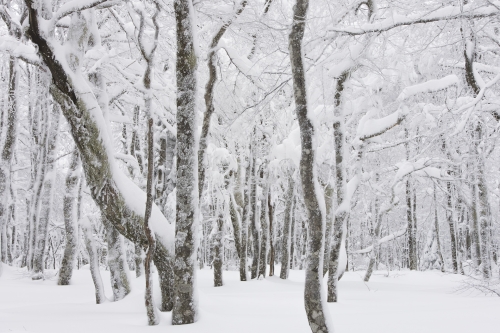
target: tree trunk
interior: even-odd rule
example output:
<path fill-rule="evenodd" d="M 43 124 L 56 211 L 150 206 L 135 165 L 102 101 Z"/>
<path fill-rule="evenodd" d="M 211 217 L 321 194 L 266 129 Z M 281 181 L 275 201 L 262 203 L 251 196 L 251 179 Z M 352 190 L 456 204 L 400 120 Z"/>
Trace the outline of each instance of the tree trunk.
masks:
<path fill-rule="evenodd" d="M 335 212 L 332 230 L 333 237 L 331 241 L 329 261 L 327 263 L 329 271 L 328 284 L 328 289 L 327 302 L 337 302 L 338 294 L 337 287 L 340 269 L 345 270 L 339 266 L 339 262 L 343 236 L 344 238 L 344 228 L 345 220 L 350 209 L 350 202 L 346 202 L 346 168 L 344 160 L 345 142 L 344 124 L 342 108 L 342 94 L 344 89 L 344 85 L 350 74 L 350 69 L 343 72 L 337 81 L 335 95 L 335 115 L 336 119 L 333 125 L 335 146 L 335 183 L 337 191 L 337 208 Z"/>
<path fill-rule="evenodd" d="M 252 257 L 251 272 L 251 279 L 255 279 L 257 277 L 258 269 L 259 252 L 260 248 L 259 243 L 259 232 L 257 226 L 258 211 L 257 200 L 257 190 L 256 167 L 256 157 L 252 153 L 253 160 L 252 164 L 251 181 L 250 185 L 251 191 L 250 196 L 250 226 L 252 234 L 252 243 L 253 247 L 252 251 L 253 253 Z"/>
<path fill-rule="evenodd" d="M 216 231 L 213 237 L 213 241 L 214 257 L 213 261 L 214 273 L 214 287 L 223 286 L 223 273 L 222 269 L 223 261 L 223 248 L 222 243 L 223 239 L 223 235 L 224 215 L 222 211 L 220 206 L 216 226 Z"/>
<path fill-rule="evenodd" d="M 452 183 L 448 181 L 446 185 L 447 189 L 447 213 L 446 211 L 447 221 L 449 226 L 450 232 L 452 263 L 454 273 L 457 274 L 459 270 L 458 268 L 457 251 L 457 245 L 455 227 L 453 219 L 453 215 L 452 192 Z"/>
<path fill-rule="evenodd" d="M 439 258 L 441 262 L 441 271 L 445 273 L 445 264 L 441 250 L 440 236 L 439 231 L 439 224 L 438 215 L 436 193 L 436 187 L 434 183 L 434 216 L 435 226 L 434 224 L 435 229 L 437 245 L 437 251 Z"/>
<path fill-rule="evenodd" d="M 128 272 L 128 267 L 124 255 L 124 247 L 123 236 L 114 228 L 112 224 L 103 219 L 103 223 L 106 229 L 106 235 L 108 250 L 108 256 L 107 260 L 110 271 L 110 276 L 113 295 L 113 301 L 119 301 L 129 294 L 131 290 Z"/>
<path fill-rule="evenodd" d="M 252 160 L 250 156 L 249 161 L 246 170 L 246 180 L 245 185 L 240 184 L 239 188 L 244 187 L 244 199 L 241 235 L 240 263 L 240 281 L 247 281 L 247 267 L 248 229 L 250 210 L 250 190 L 251 172 L 252 168 L 251 163 Z M 235 196 L 236 200 L 239 199 Z"/>
<path fill-rule="evenodd" d="M 308 250 L 304 293 L 305 309 L 311 329 L 313 333 L 328 333 L 332 328 L 328 326 L 328 316 L 324 308 L 324 296 L 321 289 L 323 252 L 324 252 L 324 214 L 319 203 L 317 194 L 320 189 L 317 183 L 316 170 L 315 151 L 313 147 L 314 127 L 309 117 L 307 106 L 307 95 L 302 46 L 309 0 L 296 0 L 293 12 L 293 20 L 289 40 L 290 59 L 292 69 L 293 87 L 296 112 L 300 127 L 301 147 L 300 173 L 309 226 L 309 233 L 307 245 Z"/>
<path fill-rule="evenodd" d="M 324 192 L 326 212 L 326 221 L 325 240 L 324 259 L 323 276 L 327 273 L 329 269 L 330 257 L 331 243 L 333 223 L 334 218 L 333 203 L 334 189 L 332 185 L 331 185 L 329 181 L 326 185 Z"/>
<path fill-rule="evenodd" d="M 94 284 L 95 288 L 96 304 L 101 304 L 105 302 L 106 298 L 104 292 L 104 288 L 101 277 L 100 272 L 98 256 L 97 250 L 95 244 L 93 237 L 92 226 L 90 220 L 85 216 L 81 221 L 82 230 L 84 235 L 87 251 L 89 255 L 89 262 L 90 270 Z"/>
<path fill-rule="evenodd" d="M 490 219 L 488 193 L 485 175 L 485 169 L 484 152 L 482 150 L 477 152 L 478 159 L 477 178 L 477 184 L 478 196 L 480 233 L 481 235 L 480 239 L 481 243 L 481 257 L 483 278 L 488 279 L 491 277 L 491 262 L 489 256 L 489 247 Z M 476 134 L 479 146 L 482 144 L 483 136 L 482 124 L 479 120 L 476 127 Z"/>
<path fill-rule="evenodd" d="M 63 258 L 59 272 L 58 285 L 69 285 L 72 276 L 73 268 L 75 264 L 76 253 L 78 246 L 78 231 L 77 208 L 75 204 L 78 196 L 78 185 L 80 178 L 80 167 L 81 165 L 77 149 L 76 148 L 73 152 L 72 158 L 68 173 L 66 177 L 66 191 L 63 200 L 63 211 L 65 224 L 66 242 Z"/>
<path fill-rule="evenodd" d="M 141 277 L 144 271 L 143 260 L 143 251 L 141 246 L 139 243 L 135 243 L 134 246 L 134 250 L 135 270 L 136 275 L 137 279 L 140 275 Z"/>
<path fill-rule="evenodd" d="M 46 251 L 46 243 L 48 236 L 51 213 L 52 208 L 53 188 L 55 180 L 55 166 L 57 139 L 59 130 L 59 123 L 60 115 L 59 106 L 53 104 L 50 118 L 50 125 L 47 144 L 47 150 L 45 162 L 46 164 L 46 170 L 43 182 L 43 188 L 41 202 L 40 216 L 38 221 L 33 259 L 33 273 L 32 280 L 43 279 L 44 262 Z"/>
<path fill-rule="evenodd" d="M 265 171 L 261 170 L 261 182 L 263 190 L 261 201 L 260 221 L 261 225 L 261 242 L 259 263 L 259 267 L 258 278 L 265 278 L 266 274 L 267 264 L 267 260 L 269 233 L 269 225 L 268 204 L 269 196 L 270 192 L 269 185 L 263 183 L 266 181 L 264 177 L 264 172 Z"/>
<path fill-rule="evenodd" d="M 175 325 L 194 323 L 197 319 L 198 313 L 198 305 L 195 292 L 196 239 L 196 230 L 198 226 L 198 215 L 199 207 L 197 146 L 195 137 L 197 132 L 196 111 L 195 105 L 196 97 L 196 75 L 197 59 L 194 48 L 192 16 L 193 17 L 191 0 L 175 0 L 174 7 L 176 20 L 177 46 L 176 76 L 177 82 L 177 180 L 176 203 L 176 234 L 174 276 L 174 304 L 171 322 Z"/>
<path fill-rule="evenodd" d="M 269 191 L 268 202 L 269 224 L 269 241 L 270 245 L 269 256 L 269 261 L 270 267 L 269 276 L 274 276 L 274 267 L 275 258 L 274 237 L 274 232 L 273 225 L 274 215 L 274 211 L 272 202 L 271 197 L 271 191 Z"/>
<path fill-rule="evenodd" d="M 293 206 L 294 196 L 294 191 L 295 183 L 293 179 L 293 172 L 289 170 L 288 183 L 288 188 L 285 199 L 286 203 L 285 209 L 285 213 L 282 238 L 281 264 L 280 279 L 288 279 L 290 264 L 289 266 L 290 256 L 291 228 L 291 223 L 294 205 Z"/>
<path fill-rule="evenodd" d="M 9 198 L 11 183 L 11 168 L 13 152 L 15 148 L 15 144 L 17 139 L 17 117 L 18 115 L 17 100 L 18 72 L 17 67 L 17 59 L 13 57 L 9 57 L 9 76 L 7 102 L 7 122 L 0 127 L 0 129 L 6 133 L 0 157 L 0 231 L 6 226 L 9 202 Z M 0 241 L 0 248 L 5 247 L 4 241 Z M 2 273 L 2 263 L 0 260 L 0 277 Z"/>

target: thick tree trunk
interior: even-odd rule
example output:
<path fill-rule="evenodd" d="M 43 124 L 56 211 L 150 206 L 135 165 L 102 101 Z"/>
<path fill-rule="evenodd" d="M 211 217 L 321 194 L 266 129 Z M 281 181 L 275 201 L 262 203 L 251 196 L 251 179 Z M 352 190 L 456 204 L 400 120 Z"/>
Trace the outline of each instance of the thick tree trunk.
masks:
<path fill-rule="evenodd" d="M 50 118 L 50 125 L 47 144 L 47 150 L 45 162 L 46 166 L 46 170 L 43 182 L 43 188 L 41 200 L 40 215 L 38 221 L 33 259 L 33 273 L 32 280 L 43 279 L 44 263 L 46 252 L 46 242 L 48 237 L 49 225 L 51 215 L 53 194 L 53 188 L 55 180 L 55 166 L 57 139 L 59 130 L 60 109 L 58 105 L 53 104 Z"/>
<path fill-rule="evenodd" d="M 291 223 L 294 205 L 293 206 L 294 197 L 294 193 L 295 183 L 293 177 L 293 172 L 289 172 L 288 188 L 285 199 L 285 213 L 283 229 L 282 237 L 281 260 L 281 264 L 280 279 L 288 279 L 290 264 L 289 266 L 290 258 L 291 229 Z"/>
<path fill-rule="evenodd" d="M 105 302 L 106 298 L 104 292 L 104 288 L 100 272 L 99 264 L 98 255 L 93 236 L 92 227 L 90 220 L 85 216 L 81 221 L 82 230 L 84 235 L 87 251 L 89 255 L 89 262 L 90 270 L 95 288 L 96 304 L 101 304 Z"/>
<path fill-rule="evenodd" d="M 68 173 L 66 177 L 66 191 L 63 200 L 63 209 L 66 237 L 66 242 L 64 254 L 59 272 L 58 283 L 60 285 L 69 285 L 72 276 L 73 268 L 75 264 L 76 253 L 78 246 L 78 231 L 77 208 L 75 204 L 78 196 L 78 185 L 80 178 L 80 169 L 81 165 L 78 153 L 79 152 L 75 149 L 73 153 L 71 162 Z"/>
<path fill-rule="evenodd" d="M 305 23 L 309 2 L 308 0 L 296 0 L 293 12 L 293 21 L 289 38 L 290 61 L 291 61 L 294 95 L 296 112 L 300 127 L 301 143 L 300 173 L 309 226 L 309 233 L 307 245 L 307 260 L 304 297 L 305 309 L 312 333 L 327 333 L 334 328 L 328 326 L 328 316 L 324 307 L 324 296 L 321 289 L 321 284 L 323 268 L 323 264 L 325 217 L 318 200 L 319 185 L 317 182 L 315 152 L 313 145 L 314 133 L 314 127 L 308 115 L 307 102 L 307 95 L 303 57 L 302 43 L 305 27 Z"/>
<path fill-rule="evenodd" d="M 175 277 L 174 286 L 174 304 L 171 322 L 175 325 L 194 323 L 197 319 L 198 313 L 198 305 L 195 292 L 196 239 L 196 230 L 198 226 L 199 203 L 198 180 L 198 162 L 196 138 L 197 128 L 195 103 L 196 99 L 196 75 L 197 59 L 194 47 L 193 17 L 191 0 L 175 0 L 174 5 L 177 30 L 177 55 L 176 68 L 177 90 L 177 169 L 175 258 L 174 273 Z"/>

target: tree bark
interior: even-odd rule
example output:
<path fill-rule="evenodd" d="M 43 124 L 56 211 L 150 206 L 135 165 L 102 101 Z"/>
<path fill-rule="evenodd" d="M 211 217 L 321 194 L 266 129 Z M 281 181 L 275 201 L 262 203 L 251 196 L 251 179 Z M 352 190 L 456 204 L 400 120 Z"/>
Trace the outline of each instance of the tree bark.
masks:
<path fill-rule="evenodd" d="M 274 232 L 273 225 L 274 215 L 274 211 L 272 202 L 271 197 L 271 191 L 269 191 L 268 202 L 269 225 L 269 241 L 270 245 L 269 256 L 269 261 L 270 267 L 269 276 L 274 276 L 274 267 L 275 258 L 274 237 Z"/>
<path fill-rule="evenodd" d="M 176 201 L 176 229 L 174 273 L 175 277 L 174 286 L 174 304 L 171 322 L 175 325 L 194 323 L 197 319 L 198 313 L 198 306 L 195 291 L 196 239 L 196 230 L 198 226 L 199 197 L 198 186 L 198 161 L 196 139 L 197 128 L 195 103 L 196 99 L 196 75 L 197 59 L 194 48 L 193 16 L 191 0 L 175 0 L 174 7 L 176 20 L 177 48 L 176 74 L 177 84 L 177 182 Z"/>
<path fill-rule="evenodd" d="M 110 276 L 113 295 L 113 301 L 119 301 L 129 294 L 131 290 L 128 272 L 128 267 L 124 255 L 124 250 L 123 237 L 113 226 L 113 225 L 103 219 L 103 223 L 106 229 L 106 235 L 108 251 L 108 256 L 107 260 L 110 271 Z"/>
<path fill-rule="evenodd" d="M 75 263 L 76 253 L 78 246 L 78 231 L 77 208 L 75 204 L 78 196 L 78 184 L 80 180 L 80 169 L 81 165 L 78 153 L 76 149 L 73 152 L 72 158 L 68 173 L 66 177 L 66 191 L 63 200 L 64 217 L 66 237 L 66 243 L 63 258 L 59 272 L 58 285 L 69 285 Z"/>
<path fill-rule="evenodd" d="M 299 123 L 301 140 L 301 149 L 300 172 L 305 203 L 309 225 L 309 233 L 307 245 L 308 250 L 304 293 L 305 309 L 312 333 L 326 333 L 333 329 L 328 326 L 328 316 L 324 308 L 324 296 L 321 289 L 322 272 L 324 245 L 324 213 L 321 209 L 317 195 L 319 188 L 316 175 L 315 147 L 313 147 L 314 127 L 308 115 L 307 102 L 307 95 L 302 45 L 309 0 L 296 0 L 293 12 L 293 20 L 289 40 L 290 61 L 292 69 L 293 87 L 296 112 Z"/>
<path fill-rule="evenodd" d="M 241 235 L 240 263 L 240 281 L 247 281 L 247 265 L 248 233 L 248 228 L 250 216 L 250 183 L 251 179 L 252 161 L 251 157 L 248 158 L 249 162 L 246 169 L 246 181 L 244 186 L 241 182 L 239 188 L 244 187 L 244 199 Z M 235 196 L 237 200 L 239 199 Z"/>
<path fill-rule="evenodd" d="M 255 279 L 257 277 L 258 269 L 259 252 L 260 248 L 259 243 L 259 233 L 257 227 L 258 210 L 257 201 L 257 190 L 256 167 L 256 157 L 252 154 L 253 159 L 252 164 L 252 168 L 250 182 L 250 221 L 249 221 L 252 234 L 252 242 L 253 250 L 252 248 L 253 256 L 252 254 L 251 273 L 251 279 Z"/>
<path fill-rule="evenodd" d="M 222 244 L 223 236 L 224 214 L 221 210 L 223 208 L 219 208 L 219 211 L 216 224 L 216 231 L 213 237 L 213 241 L 214 257 L 213 261 L 214 275 L 214 287 L 218 287 L 223 286 L 223 273 L 222 269 L 223 261 L 223 248 Z"/>
<path fill-rule="evenodd" d="M 89 255 L 89 262 L 90 270 L 95 288 L 96 304 L 101 304 L 105 302 L 106 298 L 104 292 L 104 288 L 102 280 L 100 273 L 99 263 L 97 251 L 93 237 L 92 226 L 90 220 L 85 216 L 81 221 L 82 230 L 84 235 L 86 247 Z"/>
<path fill-rule="evenodd" d="M 433 192 L 434 198 L 434 216 L 435 226 L 434 224 L 435 229 L 437 245 L 437 251 L 439 258 L 441 262 L 441 271 L 444 272 L 445 270 L 445 264 L 442 253 L 441 248 L 440 238 L 439 229 L 439 224 L 438 215 L 436 193 L 436 187 L 434 183 L 434 194 Z"/>
<path fill-rule="evenodd" d="M 270 191 L 268 184 L 264 184 L 266 181 L 264 177 L 264 172 L 262 168 L 261 173 L 261 183 L 263 190 L 263 196 L 261 199 L 261 209 L 260 213 L 261 233 L 261 242 L 259 264 L 259 270 L 257 278 L 265 278 L 266 274 L 267 264 L 267 259 L 269 236 L 269 226 L 268 203 Z"/>
<path fill-rule="evenodd" d="M 344 228 L 345 220 L 350 209 L 350 202 L 346 202 L 346 167 L 344 161 L 345 140 L 344 125 L 344 117 L 342 107 L 342 94 L 344 90 L 344 86 L 350 75 L 351 68 L 342 73 L 337 80 L 335 94 L 335 115 L 336 119 L 333 125 L 335 148 L 335 183 L 337 191 L 337 208 L 334 215 L 333 227 L 331 232 L 333 235 L 329 259 L 327 263 L 329 271 L 328 284 L 328 291 L 327 302 L 337 302 L 338 294 L 337 287 L 340 270 L 346 269 L 339 267 L 339 260 L 341 251 L 342 239 L 344 236 Z"/>
<path fill-rule="evenodd" d="M 291 223 L 293 212 L 294 191 L 295 183 L 293 177 L 293 171 L 289 171 L 288 180 L 288 189 L 286 195 L 285 202 L 286 200 L 284 223 L 283 227 L 281 257 L 281 264 L 280 279 L 288 279 L 290 264 L 289 266 L 290 258 L 291 228 Z"/>
<path fill-rule="evenodd" d="M 47 249 L 46 248 L 46 243 L 48 236 L 48 231 L 52 207 L 53 192 L 53 188 L 55 180 L 55 173 L 54 169 L 55 165 L 57 140 L 59 129 L 60 109 L 55 103 L 52 107 L 50 119 L 50 125 L 46 150 L 46 157 L 45 161 L 46 167 L 45 175 L 43 181 L 43 188 L 41 202 L 40 216 L 38 221 L 33 259 L 33 273 L 32 280 L 43 279 L 44 262 Z"/>

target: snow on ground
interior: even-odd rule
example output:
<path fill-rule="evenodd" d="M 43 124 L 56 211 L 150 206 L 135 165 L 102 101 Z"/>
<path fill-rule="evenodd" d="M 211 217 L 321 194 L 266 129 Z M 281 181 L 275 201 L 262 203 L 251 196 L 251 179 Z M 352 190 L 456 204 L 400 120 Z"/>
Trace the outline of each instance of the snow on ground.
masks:
<path fill-rule="evenodd" d="M 310 332 L 303 307 L 303 287 L 304 273 L 300 271 L 290 271 L 290 279 L 286 281 L 273 277 L 258 281 L 240 282 L 238 272 L 224 272 L 225 287 L 212 287 L 212 270 L 202 270 L 198 272 L 198 283 L 200 298 L 200 319 L 196 324 L 183 326 L 170 326 L 171 313 L 161 313 L 161 324 L 152 328 L 147 326 L 143 297 L 144 278 L 135 279 L 132 271 L 133 292 L 122 301 L 96 305 L 93 286 L 88 269 L 75 271 L 71 286 L 57 286 L 55 278 L 33 282 L 24 271 L 4 265 L 4 273 L 0 280 L 0 332 L 103 333 L 153 332 L 212 333 L 245 333 Z M 462 277 L 438 272 L 419 272 L 399 271 L 389 273 L 378 271 L 372 277 L 372 281 L 365 284 L 362 280 L 363 272 L 346 272 L 339 284 L 341 302 L 328 305 L 336 333 L 383 333 L 424 333 L 499 332 L 500 297 L 483 296 L 472 293 L 457 292 Z M 109 282 L 109 272 L 102 271 L 107 297 L 112 295 Z M 156 300 L 159 300 L 158 289 L 156 285 Z"/>

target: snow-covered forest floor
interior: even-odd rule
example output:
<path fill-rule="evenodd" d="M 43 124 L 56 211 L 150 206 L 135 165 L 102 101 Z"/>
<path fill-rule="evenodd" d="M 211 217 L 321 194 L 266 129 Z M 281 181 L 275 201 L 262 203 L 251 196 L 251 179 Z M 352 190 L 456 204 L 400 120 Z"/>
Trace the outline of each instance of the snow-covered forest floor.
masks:
<path fill-rule="evenodd" d="M 150 327 L 147 323 L 142 299 L 144 294 L 144 278 L 132 278 L 133 290 L 124 300 L 95 305 L 94 290 L 89 269 L 75 270 L 71 286 L 56 286 L 56 278 L 33 282 L 25 271 L 5 266 L 5 273 L 0 279 L 0 332 L 100 333 L 155 332 L 235 332 L 242 333 L 309 332 L 309 328 L 303 306 L 304 271 L 290 271 L 290 280 L 282 280 L 275 276 L 258 281 L 240 282 L 238 272 L 234 271 L 224 272 L 225 287 L 213 288 L 213 272 L 209 269 L 198 271 L 200 318 L 196 324 L 183 326 L 170 326 L 171 313 L 161 313 L 161 325 Z M 498 321 L 500 309 L 500 298 L 484 296 L 473 292 L 459 292 L 463 277 L 434 271 L 419 272 L 401 271 L 391 272 L 388 277 L 386 271 L 377 271 L 369 283 L 362 282 L 362 272 L 347 272 L 339 283 L 340 301 L 336 304 L 328 303 L 336 332 L 362 333 L 395 333 L 498 332 Z M 112 295 L 109 283 L 105 283 L 108 299 Z M 104 281 L 109 281 L 109 272 L 102 271 Z"/>

